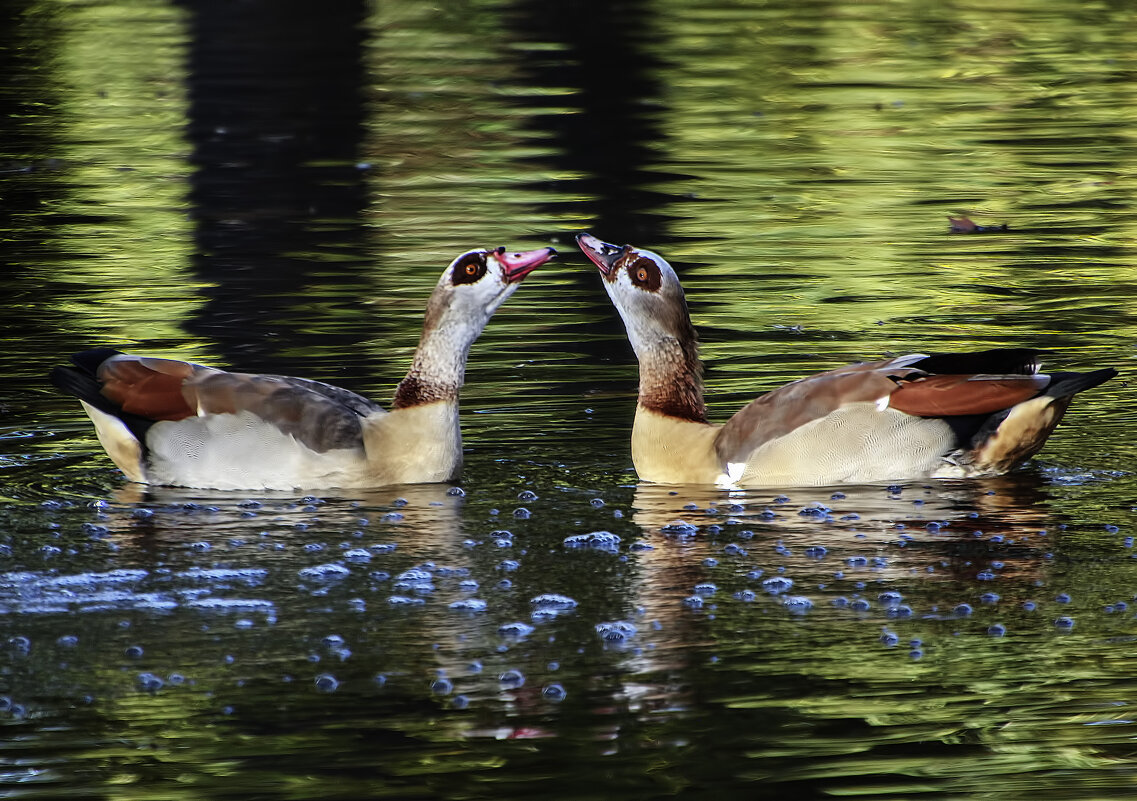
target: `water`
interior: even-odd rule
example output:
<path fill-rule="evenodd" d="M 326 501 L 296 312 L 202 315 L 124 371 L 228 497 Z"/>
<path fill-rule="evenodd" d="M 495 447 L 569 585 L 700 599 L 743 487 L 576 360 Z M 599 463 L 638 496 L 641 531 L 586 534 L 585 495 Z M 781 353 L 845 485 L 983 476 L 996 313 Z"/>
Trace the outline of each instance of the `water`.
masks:
<path fill-rule="evenodd" d="M 1130 381 L 1135 337 L 1134 224 L 1137 20 L 1128 5 L 1049 2 L 953 8 L 891 3 L 706 2 L 370 4 L 99 2 L 64 4 L 19 0 L 0 8 L 0 229 L 5 267 L 0 283 L 0 792 L 17 798 L 332 798 L 972 797 L 1077 799 L 1126 796 L 1134 790 L 1134 430 Z M 998 480 L 734 493 L 636 484 L 627 446 L 636 380 L 633 356 L 594 271 L 570 244 L 578 230 L 659 250 L 679 269 L 703 343 L 711 416 L 722 420 L 759 392 L 813 371 L 890 353 L 998 346 L 1041 346 L 1055 369 L 1121 368 L 1123 376 L 1082 396 L 1033 466 Z M 325 379 L 387 403 L 416 343 L 426 296 L 447 260 L 468 247 L 550 245 L 563 257 L 530 276 L 473 347 L 462 404 L 467 460 L 461 487 L 401 487 L 307 497 L 139 488 L 125 483 L 101 454 L 81 409 L 49 388 L 44 374 L 73 351 L 103 343 L 239 369 Z M 1010 228 L 1005 234 L 949 235 L 948 216 Z"/>

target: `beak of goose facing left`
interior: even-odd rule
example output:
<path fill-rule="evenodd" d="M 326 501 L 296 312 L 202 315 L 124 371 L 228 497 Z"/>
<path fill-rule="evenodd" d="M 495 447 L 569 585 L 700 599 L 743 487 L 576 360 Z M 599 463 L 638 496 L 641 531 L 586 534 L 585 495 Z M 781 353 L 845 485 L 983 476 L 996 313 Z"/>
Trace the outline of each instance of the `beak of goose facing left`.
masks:
<path fill-rule="evenodd" d="M 621 258 L 631 250 L 631 246 L 619 246 L 605 242 L 587 233 L 581 233 L 576 236 L 576 242 L 582 251 L 597 267 L 606 278 L 611 277 L 616 264 Z"/>
<path fill-rule="evenodd" d="M 505 247 L 499 247 L 493 253 L 494 258 L 505 267 L 507 283 L 517 283 L 539 266 L 553 259 L 556 255 L 556 251 L 551 247 L 543 248 L 531 251 L 516 253 L 507 253 Z"/>

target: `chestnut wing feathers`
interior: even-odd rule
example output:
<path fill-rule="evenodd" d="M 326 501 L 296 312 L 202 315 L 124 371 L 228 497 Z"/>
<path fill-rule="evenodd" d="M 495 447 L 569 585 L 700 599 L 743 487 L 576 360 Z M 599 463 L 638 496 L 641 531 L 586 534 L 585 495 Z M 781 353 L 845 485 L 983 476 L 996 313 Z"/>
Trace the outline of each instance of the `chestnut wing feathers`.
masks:
<path fill-rule="evenodd" d="M 106 349 L 78 354 L 72 358 L 77 367 L 58 367 L 51 373 L 56 386 L 119 418 L 144 442 L 146 430 L 157 421 L 173 421 L 193 416 L 248 411 L 317 452 L 343 448 L 362 447 L 362 417 L 383 411 L 381 407 L 350 391 L 311 380 L 280 376 L 233 373 L 175 360 L 133 356 Z"/>
<path fill-rule="evenodd" d="M 1028 349 L 995 349 L 981 352 L 958 354 L 909 355 L 887 360 L 852 365 L 802 379 L 770 392 L 747 405 L 726 423 L 716 439 L 716 452 L 723 463 L 744 462 L 755 449 L 810 422 L 829 415 L 846 404 L 870 402 L 882 404 L 918 417 L 982 417 L 1005 409 L 1044 392 L 1052 379 L 1038 373 L 1040 352 Z"/>

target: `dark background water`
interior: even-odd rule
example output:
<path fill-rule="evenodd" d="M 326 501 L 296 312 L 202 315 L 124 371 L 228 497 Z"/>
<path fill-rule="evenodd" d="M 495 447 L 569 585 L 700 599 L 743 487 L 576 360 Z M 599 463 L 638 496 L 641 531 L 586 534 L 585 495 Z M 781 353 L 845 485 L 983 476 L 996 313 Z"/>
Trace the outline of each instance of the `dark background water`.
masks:
<path fill-rule="evenodd" d="M 1137 12 L 1127 3 L 1032 2 L 1012 5 L 816 2 L 342 2 L 0 2 L 0 416 L 0 793 L 14 797 L 251 798 L 919 797 L 1122 798 L 1134 790 L 1134 431 L 1132 392 L 1137 224 Z M 759 392 L 812 371 L 895 352 L 1017 345 L 1046 348 L 1056 369 L 1121 368 L 1123 377 L 1082 396 L 1035 465 L 1002 480 L 739 493 L 637 486 L 626 447 L 636 384 L 634 359 L 593 270 L 570 246 L 578 230 L 662 251 L 680 271 L 703 343 L 711 415 L 721 420 Z M 223 366 L 329 380 L 385 402 L 410 361 L 426 297 L 446 262 L 468 247 L 552 245 L 564 256 L 530 276 L 473 346 L 462 408 L 468 460 L 460 487 L 411 487 L 304 498 L 132 487 L 106 461 L 80 408 L 45 384 L 46 371 L 75 350 L 106 343 Z M 948 235 L 948 216 L 1009 227 L 991 235 Z M 598 530 L 620 537 L 610 548 L 574 548 L 568 538 Z"/>

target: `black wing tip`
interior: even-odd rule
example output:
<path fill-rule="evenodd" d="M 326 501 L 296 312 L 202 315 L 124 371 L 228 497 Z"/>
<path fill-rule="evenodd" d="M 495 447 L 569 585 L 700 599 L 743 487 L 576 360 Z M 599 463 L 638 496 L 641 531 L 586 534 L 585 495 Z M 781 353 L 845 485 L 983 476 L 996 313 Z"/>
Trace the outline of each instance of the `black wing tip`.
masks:
<path fill-rule="evenodd" d="M 96 375 L 99 366 L 108 359 L 123 352 L 111 347 L 102 347 L 79 352 L 72 355 L 70 359 L 75 366 L 92 376 Z"/>
<path fill-rule="evenodd" d="M 1114 368 L 1104 368 L 1085 373 L 1067 372 L 1050 373 L 1051 381 L 1047 387 L 1044 394 L 1056 397 L 1069 397 L 1085 390 L 1093 388 L 1119 375 L 1119 371 Z"/>
<path fill-rule="evenodd" d="M 1027 348 L 1000 348 L 981 351 L 958 353 L 936 353 L 909 365 L 933 374 L 976 374 L 1033 375 L 1039 372 L 1042 356 L 1047 355 L 1046 351 Z"/>

